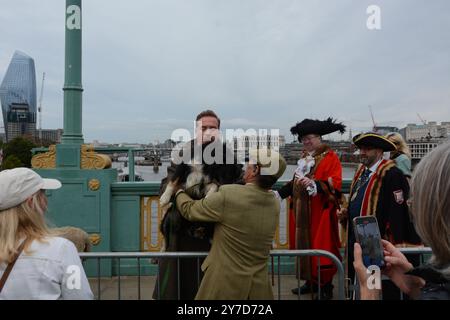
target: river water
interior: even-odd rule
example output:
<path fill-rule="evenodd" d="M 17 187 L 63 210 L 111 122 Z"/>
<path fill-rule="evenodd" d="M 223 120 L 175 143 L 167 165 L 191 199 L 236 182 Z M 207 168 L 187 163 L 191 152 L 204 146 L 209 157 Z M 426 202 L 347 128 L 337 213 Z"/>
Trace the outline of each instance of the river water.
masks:
<path fill-rule="evenodd" d="M 163 162 L 161 167 L 159 165 L 159 170 L 155 173 L 152 166 L 135 166 L 135 172 L 141 176 L 145 180 L 143 181 L 159 182 L 166 177 L 167 173 L 167 167 L 169 164 L 169 162 Z M 343 165 L 343 179 L 352 179 L 355 172 L 356 166 L 350 165 Z M 295 165 L 288 165 L 286 170 L 280 180 L 283 181 L 287 181 L 291 179 L 297 166 Z M 119 162 L 114 162 L 113 165 L 114 168 L 122 168 L 124 163 Z"/>

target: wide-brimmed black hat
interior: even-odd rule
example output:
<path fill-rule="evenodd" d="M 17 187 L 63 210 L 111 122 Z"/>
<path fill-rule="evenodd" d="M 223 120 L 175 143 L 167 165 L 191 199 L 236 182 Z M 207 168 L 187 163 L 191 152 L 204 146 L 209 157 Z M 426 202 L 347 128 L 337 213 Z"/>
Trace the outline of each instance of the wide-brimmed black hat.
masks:
<path fill-rule="evenodd" d="M 332 133 L 338 131 L 342 134 L 346 131 L 345 130 L 346 126 L 341 123 L 336 123 L 336 119 L 335 121 L 331 117 L 323 121 L 321 120 L 304 119 L 303 121 L 298 123 L 290 129 L 291 133 L 298 136 L 300 138 L 309 134 L 316 134 L 321 136 Z"/>
<path fill-rule="evenodd" d="M 368 133 L 364 133 L 357 135 L 353 138 L 353 143 L 359 148 L 362 146 L 369 146 L 381 149 L 386 152 L 391 151 L 395 151 L 396 147 L 394 143 L 393 143 L 383 136 L 379 134 L 370 132 Z"/>

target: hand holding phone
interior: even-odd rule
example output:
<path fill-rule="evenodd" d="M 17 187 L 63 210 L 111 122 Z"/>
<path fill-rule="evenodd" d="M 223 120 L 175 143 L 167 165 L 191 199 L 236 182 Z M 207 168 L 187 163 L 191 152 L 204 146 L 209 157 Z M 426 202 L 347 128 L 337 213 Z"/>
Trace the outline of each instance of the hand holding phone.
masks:
<path fill-rule="evenodd" d="M 360 245 L 362 249 L 362 256 L 364 265 L 367 267 L 375 265 L 382 269 L 385 265 L 381 237 L 377 221 L 374 216 L 361 216 L 353 219 L 353 224 L 354 232 L 356 240 Z"/>

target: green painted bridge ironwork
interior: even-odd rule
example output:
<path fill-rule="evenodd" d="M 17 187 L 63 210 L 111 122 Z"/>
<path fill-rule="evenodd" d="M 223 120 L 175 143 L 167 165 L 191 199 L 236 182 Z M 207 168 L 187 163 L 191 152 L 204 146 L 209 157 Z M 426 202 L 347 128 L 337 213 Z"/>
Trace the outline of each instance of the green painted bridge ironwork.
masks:
<path fill-rule="evenodd" d="M 66 0 L 65 13 L 65 79 L 63 88 L 64 94 L 64 132 L 61 143 L 46 149 L 35 149 L 32 164 L 34 169 L 43 177 L 59 179 L 63 184 L 62 189 L 46 191 L 49 199 L 48 218 L 57 226 L 73 226 L 81 228 L 90 234 L 94 252 L 125 252 L 160 251 L 163 245 L 163 240 L 159 230 L 162 210 L 159 206 L 159 183 L 145 182 L 135 182 L 134 155 L 140 149 L 124 148 L 100 148 L 96 150 L 91 146 L 85 145 L 82 130 L 82 27 L 82 0 Z M 129 182 L 117 182 L 118 176 L 117 170 L 111 167 L 111 159 L 102 153 L 115 152 L 127 152 L 129 160 Z M 274 249 L 286 249 L 288 244 L 288 212 L 285 204 L 280 215 L 280 226 L 277 231 L 274 243 Z M 117 274 L 116 261 L 104 261 L 99 269 L 102 276 L 109 276 Z M 131 273 L 136 262 L 122 261 L 121 269 L 125 268 L 124 274 Z M 86 267 L 88 274 L 96 274 L 96 265 L 88 261 Z M 145 272 L 152 272 L 152 266 L 150 262 L 143 266 Z M 344 191 L 348 191 L 350 181 L 344 181 Z M 284 182 L 279 182 L 276 187 L 280 187 Z"/>

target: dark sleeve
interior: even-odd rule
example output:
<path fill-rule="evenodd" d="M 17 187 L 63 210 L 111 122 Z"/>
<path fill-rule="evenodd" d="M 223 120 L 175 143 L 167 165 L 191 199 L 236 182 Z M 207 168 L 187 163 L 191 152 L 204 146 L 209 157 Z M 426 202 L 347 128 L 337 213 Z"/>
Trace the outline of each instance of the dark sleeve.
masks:
<path fill-rule="evenodd" d="M 222 165 L 225 169 L 222 179 L 225 180 L 220 185 L 227 184 L 245 184 L 245 181 L 243 179 L 244 172 L 243 169 L 243 164 L 239 163 L 237 156 L 234 151 L 227 147 L 226 143 L 224 143 L 224 165 Z"/>
<path fill-rule="evenodd" d="M 332 187 L 328 181 L 319 180 L 315 180 L 316 185 L 318 194 L 323 194 L 336 203 L 342 203 L 341 199 L 342 197 L 342 193 L 339 189 L 334 189 L 334 185 Z"/>
<path fill-rule="evenodd" d="M 315 180 L 315 182 L 317 189 L 317 193 L 320 194 L 324 194 L 325 192 L 325 191 L 322 186 L 322 185 L 319 181 Z"/>
<path fill-rule="evenodd" d="M 293 188 L 293 180 L 292 180 L 286 184 L 278 190 L 277 191 L 282 199 L 284 199 L 290 196 L 292 196 Z"/>
<path fill-rule="evenodd" d="M 377 213 L 379 220 L 380 231 L 383 237 L 395 244 L 407 243 L 412 244 L 418 244 L 421 242 L 416 232 L 411 219 L 407 202 L 409 195 L 409 185 L 403 173 L 398 168 L 394 167 L 388 171 L 383 179 L 378 202 Z"/>
<path fill-rule="evenodd" d="M 167 168 L 167 176 L 161 180 L 160 186 L 159 195 L 162 195 L 164 192 L 168 182 L 176 171 L 176 165 L 171 161 L 169 166 Z"/>
<path fill-rule="evenodd" d="M 167 176 L 161 180 L 160 187 L 160 196 L 164 192 L 168 182 L 171 180 L 175 173 L 177 169 L 178 165 L 176 164 L 171 160 L 170 164 L 167 168 Z M 179 160 L 183 160 L 183 155 L 185 148 L 190 148 L 192 149 L 194 145 L 194 141 L 192 139 L 191 141 L 183 145 L 182 149 L 178 152 Z M 191 150 L 191 154 L 193 154 L 193 150 Z"/>

